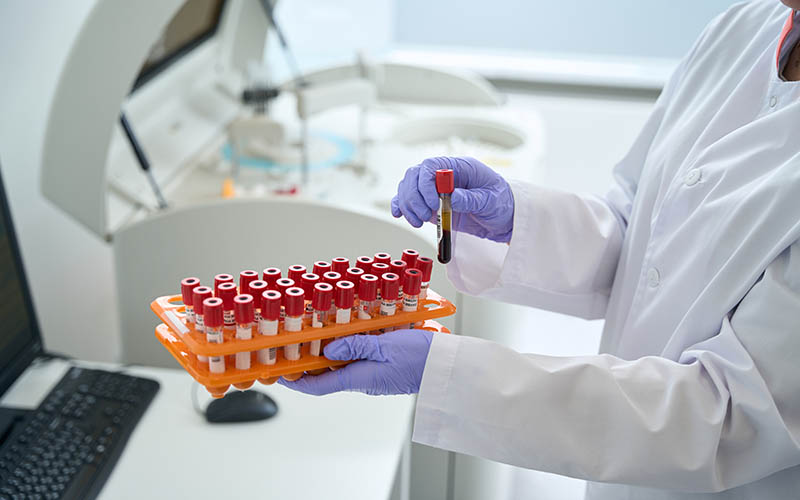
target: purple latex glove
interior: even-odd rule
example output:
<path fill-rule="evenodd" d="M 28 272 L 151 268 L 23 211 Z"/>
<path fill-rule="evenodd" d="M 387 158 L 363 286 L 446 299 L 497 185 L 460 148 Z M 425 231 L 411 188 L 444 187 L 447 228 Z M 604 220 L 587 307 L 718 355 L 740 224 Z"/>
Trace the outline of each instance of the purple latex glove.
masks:
<path fill-rule="evenodd" d="M 310 395 L 323 395 L 341 391 L 355 391 L 373 395 L 414 394 L 418 392 L 433 333 L 426 330 L 414 329 L 412 330 L 398 330 L 378 335 L 356 335 L 340 338 L 327 345 L 324 350 L 325 357 L 332 360 L 362 360 L 347 365 L 335 371 L 328 371 L 317 376 L 306 375 L 295 381 L 288 381 L 282 378 L 278 382 L 287 387 Z"/>
<path fill-rule="evenodd" d="M 404 216 L 413 227 L 421 227 L 424 221 L 435 221 L 435 214 L 439 207 L 439 199 L 435 184 L 435 171 L 439 169 L 453 169 L 455 188 L 451 200 L 454 213 L 454 230 L 499 242 L 508 243 L 512 236 L 514 209 L 514 200 L 509 184 L 498 174 L 489 167 L 475 159 L 464 157 L 437 157 L 426 159 L 420 164 L 408 169 L 403 180 L 399 183 L 397 195 L 392 199 L 391 208 L 393 216 L 398 218 Z"/>

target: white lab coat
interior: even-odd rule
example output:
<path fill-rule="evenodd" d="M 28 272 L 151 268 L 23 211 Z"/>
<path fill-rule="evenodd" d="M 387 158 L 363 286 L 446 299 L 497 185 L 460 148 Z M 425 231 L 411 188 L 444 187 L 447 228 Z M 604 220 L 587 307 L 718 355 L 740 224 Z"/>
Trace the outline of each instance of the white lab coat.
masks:
<path fill-rule="evenodd" d="M 766 0 L 734 6 L 711 23 L 667 84 L 639 138 L 615 169 L 616 183 L 605 198 L 572 194 L 512 182 L 515 201 L 514 232 L 509 246 L 460 234 L 447 273 L 457 287 L 467 293 L 606 321 L 599 356 L 558 357 L 519 353 L 495 343 L 470 337 L 435 335 L 427 361 L 416 408 L 414 441 L 523 467 L 589 479 L 587 497 L 594 499 L 800 498 L 800 201 L 800 83 L 781 81 L 776 68 L 776 52 L 783 25 L 791 11 L 776 0 Z M 519 324 L 533 335 L 566 335 L 570 332 L 543 331 L 534 324 Z"/>

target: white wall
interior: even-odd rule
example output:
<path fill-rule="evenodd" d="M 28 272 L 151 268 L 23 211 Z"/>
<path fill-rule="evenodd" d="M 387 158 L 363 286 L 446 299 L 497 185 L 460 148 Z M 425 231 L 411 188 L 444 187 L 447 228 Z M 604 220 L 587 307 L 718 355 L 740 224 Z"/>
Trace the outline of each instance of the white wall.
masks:
<path fill-rule="evenodd" d="M 111 250 L 109 246 L 59 211 L 42 197 L 39 186 L 39 173 L 46 118 L 62 62 L 68 50 L 69 39 L 93 4 L 94 0 L 39 0 L 32 2 L 21 0 L 4 0 L 0 5 L 0 144 L 0 159 L 4 179 L 46 348 L 87 359 L 110 360 L 117 358 L 120 346 Z M 80 126 L 80 116 L 75 116 L 76 126 Z M 80 164 L 67 167 L 80 169 Z"/>

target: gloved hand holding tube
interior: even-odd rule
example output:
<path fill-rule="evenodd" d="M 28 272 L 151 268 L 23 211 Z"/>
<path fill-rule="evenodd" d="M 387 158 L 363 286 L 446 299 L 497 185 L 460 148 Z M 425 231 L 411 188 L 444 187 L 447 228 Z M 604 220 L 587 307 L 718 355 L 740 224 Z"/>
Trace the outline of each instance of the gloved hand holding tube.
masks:
<path fill-rule="evenodd" d="M 452 209 L 454 213 L 453 230 L 503 243 L 510 242 L 513 228 L 514 202 L 512 191 L 507 181 L 492 169 L 476 159 L 464 157 L 437 157 L 426 159 L 420 164 L 407 170 L 404 179 L 399 183 L 397 195 L 392 199 L 391 208 L 394 217 L 404 217 L 413 227 L 421 227 L 425 221 L 434 222 L 440 201 L 436 185 L 436 170 L 452 169 L 454 173 L 454 181 L 455 189 L 451 196 Z"/>

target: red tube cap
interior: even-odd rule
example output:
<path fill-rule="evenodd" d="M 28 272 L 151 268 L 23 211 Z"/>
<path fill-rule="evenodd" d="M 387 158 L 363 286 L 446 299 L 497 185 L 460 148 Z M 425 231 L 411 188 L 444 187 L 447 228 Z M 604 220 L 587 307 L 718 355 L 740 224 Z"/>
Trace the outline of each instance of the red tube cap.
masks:
<path fill-rule="evenodd" d="M 223 325 L 223 300 L 217 297 L 203 299 L 204 321 L 205 326 L 210 327 L 219 327 Z"/>
<path fill-rule="evenodd" d="M 259 276 L 257 272 L 253 270 L 245 270 L 240 272 L 239 277 L 239 288 L 240 294 L 249 294 L 249 285 L 251 282 L 259 279 Z"/>
<path fill-rule="evenodd" d="M 218 297 L 219 284 L 227 282 L 234 282 L 234 277 L 229 274 L 217 274 L 214 278 L 214 292 Z"/>
<path fill-rule="evenodd" d="M 246 294 L 241 294 L 234 297 L 234 302 L 235 306 L 234 311 L 237 324 L 241 324 L 252 323 L 254 320 L 254 299 L 252 295 Z"/>
<path fill-rule="evenodd" d="M 400 276 L 404 276 L 404 272 L 407 267 L 406 261 L 401 260 L 393 260 L 390 264 L 391 272 Z"/>
<path fill-rule="evenodd" d="M 317 283 L 314 287 L 312 305 L 315 310 L 326 310 L 330 309 L 333 296 L 333 286 L 327 283 Z"/>
<path fill-rule="evenodd" d="M 332 271 L 332 266 L 330 262 L 324 261 L 315 261 L 313 267 L 313 273 L 322 276 L 326 272 Z"/>
<path fill-rule="evenodd" d="M 267 282 L 270 289 L 274 289 L 275 282 L 282 277 L 280 269 L 275 267 L 271 267 L 269 268 L 265 268 L 262 272 L 262 277 L 263 281 Z"/>
<path fill-rule="evenodd" d="M 235 283 L 231 282 L 222 282 L 218 287 L 217 296 L 223 300 L 223 308 L 226 312 L 234 309 L 234 298 L 237 294 L 237 288 Z"/>
<path fill-rule="evenodd" d="M 431 258 L 419 256 L 414 267 L 419 270 L 422 274 L 421 280 L 424 282 L 429 282 L 431 278 L 432 269 L 433 265 L 433 261 Z"/>
<path fill-rule="evenodd" d="M 320 276 L 314 273 L 306 273 L 301 276 L 301 280 L 300 285 L 303 289 L 306 297 L 312 297 L 314 288 L 314 285 L 320 282 Z"/>
<path fill-rule="evenodd" d="M 381 289 L 382 299 L 387 300 L 397 300 L 399 297 L 399 276 L 394 273 L 385 273 L 381 275 Z"/>
<path fill-rule="evenodd" d="M 408 267 L 413 268 L 419 255 L 418 251 L 411 249 L 405 249 L 402 254 L 401 260 L 402 260 L 406 263 Z"/>
<path fill-rule="evenodd" d="M 205 299 L 213 296 L 213 291 L 210 287 L 204 286 L 199 286 L 194 288 L 193 293 L 192 303 L 194 304 L 194 309 L 196 314 L 203 315 L 203 302 Z"/>
<path fill-rule="evenodd" d="M 343 275 L 350 266 L 349 263 L 349 259 L 342 257 L 336 257 L 331 260 L 332 266 L 332 271 L 339 273 Z"/>
<path fill-rule="evenodd" d="M 372 257 L 366 256 L 359 256 L 356 260 L 356 267 L 362 269 L 366 273 L 370 272 L 372 265 L 374 261 Z"/>
<path fill-rule="evenodd" d="M 198 278 L 194 277 L 186 277 L 181 282 L 181 290 L 182 300 L 185 306 L 191 306 L 193 303 L 193 292 L 194 288 L 200 286 L 200 282 Z"/>
<path fill-rule="evenodd" d="M 377 294 L 378 278 L 371 274 L 364 274 L 360 276 L 359 285 L 359 290 L 358 295 L 360 300 L 371 301 L 377 299 Z"/>
<path fill-rule="evenodd" d="M 260 280 L 256 280 L 251 282 L 249 287 L 250 293 L 253 297 L 260 297 L 261 293 L 268 289 L 268 285 L 266 281 Z"/>
<path fill-rule="evenodd" d="M 276 287 L 279 292 L 283 295 L 283 299 L 285 302 L 285 297 L 286 291 L 290 288 L 295 286 L 295 281 L 291 279 L 287 278 L 282 278 L 276 281 Z"/>
<path fill-rule="evenodd" d="M 291 287 L 286 290 L 284 297 L 284 302 L 285 312 L 287 317 L 293 317 L 302 316 L 305 310 L 304 299 L 305 294 L 302 288 L 296 287 Z"/>
<path fill-rule="evenodd" d="M 403 287 L 405 295 L 419 295 L 421 288 L 422 274 L 419 270 L 415 269 L 406 269 L 404 279 Z"/>
<path fill-rule="evenodd" d="M 306 266 L 301 265 L 297 264 L 289 267 L 288 270 L 287 277 L 292 280 L 296 283 L 300 283 L 301 276 L 307 272 Z"/>
<path fill-rule="evenodd" d="M 383 274 L 391 271 L 389 264 L 378 262 L 374 262 L 371 267 L 371 274 L 376 276 L 380 276 Z"/>
<path fill-rule="evenodd" d="M 279 319 L 280 315 L 280 310 L 282 295 L 279 291 L 273 290 L 266 290 L 261 295 L 261 314 L 262 318 L 268 321 L 274 321 Z"/>
<path fill-rule="evenodd" d="M 362 275 L 366 272 L 358 267 L 352 267 L 347 270 L 345 278 L 349 281 L 355 284 L 359 282 L 361 274 Z"/>
<path fill-rule="evenodd" d="M 342 280 L 342 275 L 338 272 L 331 271 L 324 273 L 322 277 L 322 281 L 329 284 L 334 285 L 339 281 Z"/>
<path fill-rule="evenodd" d="M 454 173 L 452 169 L 441 169 L 436 171 L 436 187 L 438 192 L 444 194 L 452 193 L 454 190 Z"/>
<path fill-rule="evenodd" d="M 374 255 L 374 261 L 386 264 L 389 264 L 391 260 L 391 256 L 389 253 L 383 252 L 379 252 Z"/>
<path fill-rule="evenodd" d="M 352 282 L 343 280 L 336 283 L 335 288 L 335 304 L 338 309 L 348 309 L 353 307 L 355 291 L 355 287 Z"/>

